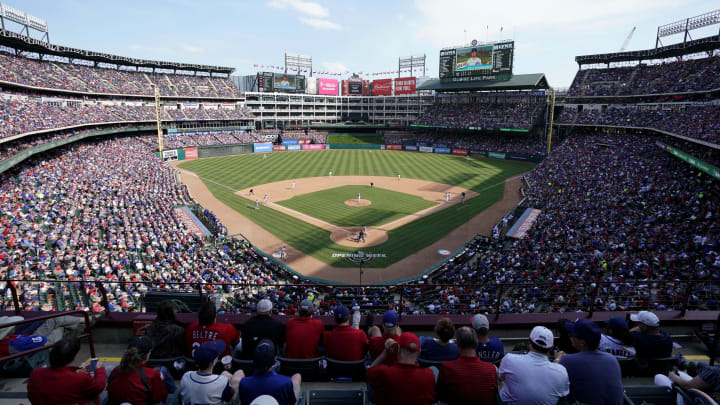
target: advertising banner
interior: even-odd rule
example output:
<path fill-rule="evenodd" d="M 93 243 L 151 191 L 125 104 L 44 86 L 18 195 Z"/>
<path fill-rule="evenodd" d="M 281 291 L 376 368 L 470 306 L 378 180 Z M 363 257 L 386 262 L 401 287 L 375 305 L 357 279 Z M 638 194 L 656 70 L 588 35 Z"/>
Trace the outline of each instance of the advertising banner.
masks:
<path fill-rule="evenodd" d="M 288 151 L 297 150 L 301 150 L 302 148 L 302 146 L 300 145 L 287 145 L 287 149 Z"/>
<path fill-rule="evenodd" d="M 452 149 L 441 147 L 437 148 L 434 148 L 434 153 L 445 154 L 450 154 Z"/>
<path fill-rule="evenodd" d="M 412 151 L 417 151 L 418 149 L 418 147 L 414 145 L 405 145 L 405 150 Z"/>
<path fill-rule="evenodd" d="M 481 150 L 471 150 L 473 149 L 469 150 L 469 154 L 472 155 L 483 156 L 487 156 L 486 152 Z"/>
<path fill-rule="evenodd" d="M 178 160 L 178 154 L 177 150 L 164 150 L 162 153 L 162 159 L 165 160 Z"/>
<path fill-rule="evenodd" d="M 284 145 L 274 145 L 273 147 L 273 151 L 284 151 L 286 150 Z"/>
<path fill-rule="evenodd" d="M 363 91 L 363 84 L 362 80 L 348 80 L 348 95 L 362 95 Z"/>
<path fill-rule="evenodd" d="M 386 149 L 389 150 L 402 150 L 402 145 L 386 145 Z"/>
<path fill-rule="evenodd" d="M 302 150 L 323 150 L 324 148 L 324 144 L 311 144 L 307 145 L 302 145 Z"/>
<path fill-rule="evenodd" d="M 338 88 L 339 90 L 338 80 L 330 79 L 318 78 L 318 93 L 316 94 L 323 95 L 338 95 Z"/>
<path fill-rule="evenodd" d="M 541 210 L 533 208 L 529 208 L 525 210 L 525 211 L 507 233 L 508 236 L 518 239 L 524 238 L 532 227 L 541 212 Z"/>
<path fill-rule="evenodd" d="M 317 95 L 318 93 L 318 84 L 317 79 L 312 77 L 308 77 L 307 79 L 306 77 L 306 93 L 308 94 Z"/>
<path fill-rule="evenodd" d="M 265 152 L 272 152 L 273 148 L 273 147 L 272 143 L 268 142 L 264 143 L 254 143 L 253 145 L 253 149 L 254 153 Z"/>
<path fill-rule="evenodd" d="M 392 95 L 392 79 L 381 79 L 372 81 L 372 96 L 387 95 Z"/>
<path fill-rule="evenodd" d="M 297 144 L 302 144 L 300 145 L 309 144 L 311 143 L 311 140 L 309 139 L 299 139 L 298 141 L 297 139 Z"/>
<path fill-rule="evenodd" d="M 194 148 L 185 148 L 185 156 L 186 160 L 197 159 L 198 157 L 198 148 L 196 147 L 192 147 Z"/>
<path fill-rule="evenodd" d="M 416 91 L 416 77 L 409 77 L 407 78 L 398 78 L 394 79 L 395 81 L 395 95 L 408 94 L 414 94 Z"/>
<path fill-rule="evenodd" d="M 488 152 L 487 156 L 490 158 L 503 159 L 505 159 L 506 155 L 505 153 Z"/>
<path fill-rule="evenodd" d="M 432 144 L 433 147 L 438 148 L 448 148 L 448 145 L 446 144 L 441 144 L 436 143 Z"/>
<path fill-rule="evenodd" d="M 433 147 L 421 146 L 419 148 L 420 153 L 421 152 L 428 153 L 432 153 L 433 151 Z"/>
<path fill-rule="evenodd" d="M 283 139 L 282 144 L 285 145 L 293 145 L 298 144 L 298 140 L 294 139 Z"/>
<path fill-rule="evenodd" d="M 453 148 L 451 153 L 454 155 L 459 155 L 464 156 L 468 154 L 468 153 L 467 149 L 457 149 Z"/>

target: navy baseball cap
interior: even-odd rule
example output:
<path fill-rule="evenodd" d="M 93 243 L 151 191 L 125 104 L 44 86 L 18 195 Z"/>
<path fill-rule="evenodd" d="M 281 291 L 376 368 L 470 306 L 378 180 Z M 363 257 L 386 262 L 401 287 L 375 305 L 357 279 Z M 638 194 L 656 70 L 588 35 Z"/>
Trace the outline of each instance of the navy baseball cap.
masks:
<path fill-rule="evenodd" d="M 334 314 L 336 323 L 341 323 L 347 321 L 349 318 L 349 311 L 347 307 L 345 306 L 341 305 L 334 308 Z"/>
<path fill-rule="evenodd" d="M 271 340 L 267 339 L 263 339 L 256 347 L 253 359 L 253 363 L 256 369 L 263 370 L 267 369 L 275 363 L 275 348 L 274 344 Z"/>
<path fill-rule="evenodd" d="M 478 51 L 477 48 L 472 48 L 471 52 L 477 52 Z"/>
<path fill-rule="evenodd" d="M 384 327 L 388 328 L 392 328 L 397 326 L 398 324 L 398 317 L 396 312 L 392 310 L 389 310 L 384 313 L 382 322 Z"/>
<path fill-rule="evenodd" d="M 217 340 L 203 343 L 193 352 L 193 358 L 200 369 L 204 369 L 210 366 L 210 364 L 225 351 L 226 345 L 223 340 Z"/>
<path fill-rule="evenodd" d="M 619 317 L 613 317 L 604 322 L 608 325 L 607 326 L 614 330 L 625 330 L 629 329 L 627 322 L 623 319 Z"/>
<path fill-rule="evenodd" d="M 572 336 L 586 341 L 591 345 L 597 345 L 600 341 L 602 332 L 598 326 L 593 322 L 587 319 L 580 319 L 573 323 L 569 323 L 567 326 L 568 333 Z"/>

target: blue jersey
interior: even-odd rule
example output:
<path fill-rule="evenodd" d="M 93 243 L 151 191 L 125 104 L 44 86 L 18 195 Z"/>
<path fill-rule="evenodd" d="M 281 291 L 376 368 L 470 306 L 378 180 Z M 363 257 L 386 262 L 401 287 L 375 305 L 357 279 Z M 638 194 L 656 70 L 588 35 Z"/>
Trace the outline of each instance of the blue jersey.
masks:
<path fill-rule="evenodd" d="M 485 343 L 479 343 L 476 349 L 477 356 L 483 361 L 490 362 L 495 362 L 501 359 L 504 355 L 504 348 L 502 342 L 498 338 L 490 337 L 489 342 Z"/>
<path fill-rule="evenodd" d="M 280 405 L 293 405 L 297 400 L 294 393 L 292 381 L 290 377 L 277 374 L 274 370 L 263 373 L 256 372 L 251 376 L 242 379 L 238 388 L 240 401 L 242 405 L 248 405 L 256 398 L 262 395 L 269 395 L 276 399 Z"/>

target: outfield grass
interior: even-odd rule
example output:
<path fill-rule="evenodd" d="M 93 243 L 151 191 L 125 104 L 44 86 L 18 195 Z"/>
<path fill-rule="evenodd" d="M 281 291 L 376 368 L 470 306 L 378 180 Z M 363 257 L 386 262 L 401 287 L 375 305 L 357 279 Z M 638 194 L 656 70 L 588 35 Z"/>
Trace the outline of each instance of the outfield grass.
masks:
<path fill-rule="evenodd" d="M 349 227 L 365 225 L 370 226 L 381 225 L 436 205 L 435 203 L 425 200 L 421 197 L 375 187 L 371 188 L 367 185 L 348 185 L 301 195 L 287 200 L 276 202 L 278 204 L 332 224 L 343 227 Z M 359 193 L 362 199 L 371 200 L 371 205 L 358 207 L 344 204 L 345 200 L 356 199 Z"/>
<path fill-rule="evenodd" d="M 386 253 L 388 257 L 372 261 L 372 267 L 385 267 L 404 258 L 433 243 L 487 208 L 502 197 L 505 179 L 527 171 L 534 167 L 533 163 L 490 159 L 468 159 L 459 156 L 416 153 L 399 151 L 339 150 L 282 152 L 268 154 L 267 160 L 260 153 L 189 161 L 180 164 L 181 168 L 194 172 L 201 178 L 216 198 L 236 210 L 279 238 L 303 252 L 337 267 L 353 267 L 357 266 L 342 259 L 332 257 L 333 253 L 353 252 L 357 249 L 332 243 L 329 232 L 283 213 L 270 209 L 255 210 L 253 201 L 234 194 L 235 191 L 261 184 L 298 178 L 325 176 L 332 170 L 335 176 L 352 175 L 397 176 L 427 180 L 461 187 L 478 192 L 479 196 L 468 200 L 463 206 L 456 205 L 424 217 L 389 232 L 389 241 L 364 250 L 371 253 Z"/>
<path fill-rule="evenodd" d="M 384 144 L 384 139 L 382 135 L 378 135 L 374 133 L 365 134 L 337 133 L 330 133 L 327 138 L 326 143 L 333 144 Z"/>

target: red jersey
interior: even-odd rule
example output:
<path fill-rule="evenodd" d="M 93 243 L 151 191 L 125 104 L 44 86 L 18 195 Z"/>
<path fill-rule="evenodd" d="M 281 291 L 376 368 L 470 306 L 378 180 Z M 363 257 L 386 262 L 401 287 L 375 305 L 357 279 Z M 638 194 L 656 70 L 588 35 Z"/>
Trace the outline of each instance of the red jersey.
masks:
<path fill-rule="evenodd" d="M 443 362 L 439 368 L 439 374 L 437 383 L 439 400 L 449 405 L 460 404 L 494 404 L 498 388 L 497 381 L 497 369 L 493 364 L 482 361 L 477 356 L 461 356 L 456 360 Z"/>
<path fill-rule="evenodd" d="M 104 367 L 97 368 L 94 377 L 89 373 L 83 372 L 77 372 L 78 367 L 61 367 L 57 368 L 38 368 L 33 370 L 29 378 L 27 386 L 28 397 L 33 405 L 65 405 L 86 404 L 90 402 L 99 403 L 99 395 L 104 390 L 106 382 L 106 371 Z"/>
<path fill-rule="evenodd" d="M 285 327 L 286 337 L 286 357 L 292 359 L 307 359 L 319 357 L 318 346 L 322 341 L 322 337 L 325 330 L 324 325 L 320 320 L 309 317 L 296 317 L 288 320 Z"/>
<path fill-rule="evenodd" d="M 368 348 L 368 339 L 366 335 L 363 331 L 353 328 L 349 325 L 340 325 L 334 329 L 325 333 L 324 340 L 328 355 L 328 357 L 334 360 L 347 361 L 357 361 L 363 359 Z"/>
<path fill-rule="evenodd" d="M 373 395 L 372 402 L 377 405 L 401 405 L 405 404 L 412 405 L 430 405 L 435 403 L 435 380 L 433 372 L 427 368 L 421 368 L 416 364 L 408 364 L 398 363 L 393 366 L 381 365 L 367 369 L 367 381 L 373 389 Z"/>
<path fill-rule="evenodd" d="M 385 341 L 391 338 L 396 340 L 400 337 L 397 335 L 385 335 L 378 337 L 369 337 L 369 349 L 371 357 L 374 360 L 384 351 L 385 347 Z M 397 361 L 397 350 L 393 351 L 394 352 L 389 352 L 383 364 L 388 365 L 394 365 Z"/>
<path fill-rule="evenodd" d="M 239 334 L 233 325 L 222 323 L 214 323 L 208 327 L 200 326 L 198 322 L 194 322 L 186 328 L 186 340 L 188 347 L 188 351 L 192 357 L 195 349 L 200 346 L 200 344 L 211 341 L 222 340 L 226 343 L 226 349 L 222 356 L 230 354 L 231 346 L 233 343 L 237 342 L 239 338 Z"/>
<path fill-rule="evenodd" d="M 166 401 L 168 393 L 159 371 L 152 368 L 142 367 L 146 375 L 148 385 L 152 394 L 152 401 L 149 400 L 148 391 L 142 381 L 138 370 L 127 373 L 120 371 L 119 367 L 114 369 L 109 378 L 110 382 L 107 387 L 109 403 L 111 405 L 118 405 L 122 403 L 130 403 L 134 405 L 151 405 Z"/>

